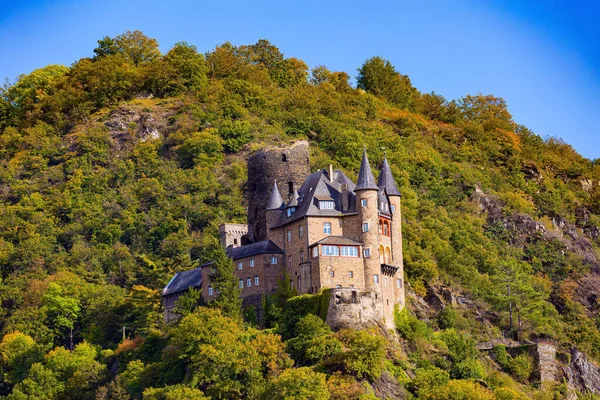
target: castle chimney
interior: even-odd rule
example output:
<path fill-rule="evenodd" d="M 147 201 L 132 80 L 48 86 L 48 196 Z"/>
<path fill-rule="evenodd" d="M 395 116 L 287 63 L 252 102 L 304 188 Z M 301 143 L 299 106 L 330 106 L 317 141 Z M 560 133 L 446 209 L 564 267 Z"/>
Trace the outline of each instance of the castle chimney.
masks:
<path fill-rule="evenodd" d="M 349 206 L 349 195 L 348 186 L 347 184 L 343 184 L 341 185 L 342 193 L 342 211 L 344 211 L 348 210 Z"/>
<path fill-rule="evenodd" d="M 333 168 L 332 164 L 329 164 L 329 178 L 330 182 L 333 182 Z"/>

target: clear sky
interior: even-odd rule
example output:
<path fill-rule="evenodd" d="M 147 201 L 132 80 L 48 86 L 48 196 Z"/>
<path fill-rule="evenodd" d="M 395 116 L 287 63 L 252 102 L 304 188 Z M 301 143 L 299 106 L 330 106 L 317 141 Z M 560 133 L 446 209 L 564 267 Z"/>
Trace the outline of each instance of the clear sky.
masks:
<path fill-rule="evenodd" d="M 423 92 L 433 91 L 450 99 L 479 92 L 504 97 L 514 118 L 540 135 L 561 137 L 588 158 L 600 158 L 600 1 L 512 0 L 481 0 L 309 1 L 200 1 L 82 0 L 12 1 L 0 0 L 0 78 L 13 78 L 49 64 L 70 64 L 79 58 L 91 55 L 98 39 L 137 29 L 158 40 L 164 52 L 179 40 L 195 44 L 200 51 L 206 51 L 227 40 L 237 45 L 254 43 L 262 37 L 277 45 L 284 54 L 302 59 L 311 67 L 321 64 L 331 69 L 347 71 L 352 77 L 365 59 L 377 55 L 390 60 L 400 72 L 409 75 L 414 85 Z"/>

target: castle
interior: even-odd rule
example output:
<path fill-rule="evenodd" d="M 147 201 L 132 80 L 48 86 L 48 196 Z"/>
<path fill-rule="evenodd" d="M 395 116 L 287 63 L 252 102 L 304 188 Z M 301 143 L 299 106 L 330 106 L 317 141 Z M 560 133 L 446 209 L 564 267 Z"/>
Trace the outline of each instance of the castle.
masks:
<path fill-rule="evenodd" d="M 274 291 L 285 270 L 291 287 L 301 294 L 317 293 L 323 288 L 332 288 L 331 308 L 337 308 L 338 313 L 357 313 L 356 318 L 360 318 L 361 308 L 369 307 L 372 314 L 387 326 L 392 328 L 394 306 L 404 307 L 404 286 L 401 225 L 401 195 L 395 182 L 388 161 L 384 159 L 376 182 L 365 150 L 356 184 L 341 171 L 330 168 L 310 173 L 308 141 L 300 141 L 286 147 L 261 148 L 248 159 L 248 225 L 226 224 L 220 226 L 221 240 L 233 262 L 233 267 L 238 277 L 244 304 L 260 307 L 262 297 Z M 210 263 L 197 269 L 176 274 L 163 291 L 167 321 L 177 298 L 189 287 L 202 287 L 204 300 L 209 301 L 216 295 L 210 283 Z"/>

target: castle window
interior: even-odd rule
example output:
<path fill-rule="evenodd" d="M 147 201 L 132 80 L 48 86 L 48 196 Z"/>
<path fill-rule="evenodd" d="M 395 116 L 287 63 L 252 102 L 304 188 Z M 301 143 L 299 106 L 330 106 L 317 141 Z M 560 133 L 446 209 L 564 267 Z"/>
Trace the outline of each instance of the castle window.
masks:
<path fill-rule="evenodd" d="M 384 222 L 383 227 L 383 233 L 384 235 L 389 236 L 389 224 L 386 222 Z"/>
<path fill-rule="evenodd" d="M 272 256 L 271 259 L 271 263 L 272 265 L 276 265 L 277 263 L 277 258 L 276 256 Z"/>
<path fill-rule="evenodd" d="M 209 296 L 213 296 L 213 290 L 212 286 L 209 286 L 208 289 L 208 294 Z"/>
<path fill-rule="evenodd" d="M 339 284 L 337 284 L 336 287 L 336 288 L 340 289 L 338 288 L 342 288 L 343 287 Z"/>
<path fill-rule="evenodd" d="M 329 200 L 325 200 L 323 201 L 319 201 L 319 208 L 322 209 L 333 209 L 335 208 L 335 204 L 334 201 Z"/>
<path fill-rule="evenodd" d="M 362 224 L 362 232 L 368 232 L 369 230 L 369 224 L 370 223 L 366 222 Z"/>
<path fill-rule="evenodd" d="M 300 289 L 301 287 L 301 278 L 299 275 L 297 278 L 297 288 Z"/>
<path fill-rule="evenodd" d="M 237 238 L 234 238 L 233 241 L 233 242 L 236 246 L 238 243 Z"/>
<path fill-rule="evenodd" d="M 381 220 L 380 219 L 379 224 L 378 228 L 380 234 L 381 232 L 382 234 L 383 230 L 382 228 L 383 224 Z"/>
<path fill-rule="evenodd" d="M 396 210 L 395 205 L 391 204 L 393 205 L 390 205 L 391 213 L 395 213 Z"/>
<path fill-rule="evenodd" d="M 250 267 L 254 267 L 255 266 L 254 259 L 250 259 L 249 261 L 249 265 Z"/>
<path fill-rule="evenodd" d="M 379 276 L 378 274 L 374 274 L 373 276 L 373 280 L 375 284 L 379 284 Z"/>
<path fill-rule="evenodd" d="M 334 270 L 330 271 L 330 276 L 333 277 L 335 276 L 335 272 L 333 271 Z"/>
<path fill-rule="evenodd" d="M 254 284 L 255 286 L 259 286 L 259 276 L 255 276 L 254 279 Z"/>
<path fill-rule="evenodd" d="M 302 252 L 300 253 L 301 263 L 305 262 L 304 261 L 304 253 Z"/>
<path fill-rule="evenodd" d="M 299 228 L 299 237 L 302 238 L 303 236 L 303 225 L 300 225 Z"/>
<path fill-rule="evenodd" d="M 349 277 L 352 278 L 353 278 L 353 271 L 349 271 Z"/>
<path fill-rule="evenodd" d="M 402 281 L 401 279 L 397 279 L 397 288 L 402 288 Z"/>
<path fill-rule="evenodd" d="M 237 264 L 238 270 L 242 270 L 243 268 L 243 262 L 238 262 Z"/>
<path fill-rule="evenodd" d="M 291 232 L 290 230 L 287 230 L 287 242 L 291 242 L 291 237 L 292 239 Z"/>
<path fill-rule="evenodd" d="M 287 156 L 286 154 L 282 154 L 282 162 L 286 162 L 288 161 Z"/>
<path fill-rule="evenodd" d="M 288 218 L 292 216 L 296 209 L 296 207 L 291 207 L 289 208 L 288 208 L 286 212 L 287 212 L 287 216 Z"/>
<path fill-rule="evenodd" d="M 289 194 L 293 194 L 294 192 L 294 185 L 292 181 L 289 181 L 288 184 L 288 192 Z"/>
<path fill-rule="evenodd" d="M 384 279 L 384 283 L 387 288 L 389 285 L 388 279 L 386 276 Z"/>
<path fill-rule="evenodd" d="M 361 206 L 363 207 L 367 207 L 368 202 L 366 198 L 362 198 L 361 201 Z"/>
<path fill-rule="evenodd" d="M 342 246 L 341 249 L 341 254 L 342 256 L 351 257 L 358 257 L 358 247 L 354 246 Z"/>
<path fill-rule="evenodd" d="M 244 285 L 243 279 L 239 279 L 239 288 L 242 289 L 243 289 Z"/>
<path fill-rule="evenodd" d="M 246 285 L 247 287 L 251 287 L 252 286 L 252 282 L 251 278 L 247 278 L 246 281 Z"/>
<path fill-rule="evenodd" d="M 292 257 L 290 256 L 288 260 L 288 266 L 291 270 L 292 266 Z"/>
<path fill-rule="evenodd" d="M 370 248 L 366 248 L 368 249 L 363 249 L 363 257 L 365 258 L 369 258 L 370 256 Z"/>
<path fill-rule="evenodd" d="M 339 247 L 337 246 L 322 246 L 322 249 L 321 254 L 324 256 L 339 256 Z"/>
<path fill-rule="evenodd" d="M 325 222 L 324 225 L 324 234 L 331 234 L 331 223 L 329 222 Z"/>

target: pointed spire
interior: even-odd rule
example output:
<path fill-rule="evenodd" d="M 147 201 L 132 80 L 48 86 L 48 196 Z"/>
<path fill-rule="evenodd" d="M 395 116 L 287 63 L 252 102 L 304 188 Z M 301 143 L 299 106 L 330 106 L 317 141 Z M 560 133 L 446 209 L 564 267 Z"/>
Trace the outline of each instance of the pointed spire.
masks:
<path fill-rule="evenodd" d="M 391 171 L 391 169 L 387 160 L 387 154 L 386 154 L 380 171 L 378 181 L 378 185 L 380 188 L 383 187 L 388 196 L 401 196 Z"/>
<path fill-rule="evenodd" d="M 281 209 L 284 207 L 284 203 L 280 193 L 278 189 L 276 181 L 274 181 L 274 185 L 271 194 L 266 210 L 272 210 Z"/>
<path fill-rule="evenodd" d="M 371 170 L 367 155 L 366 149 L 365 147 L 363 154 L 361 165 L 358 178 L 357 184 L 354 191 L 367 190 L 378 190 L 378 186 L 375 184 L 375 180 Z"/>
<path fill-rule="evenodd" d="M 289 202 L 286 206 L 286 208 L 295 207 L 299 206 L 298 205 L 299 194 L 298 194 L 297 190 L 294 190 L 293 195 Z"/>

